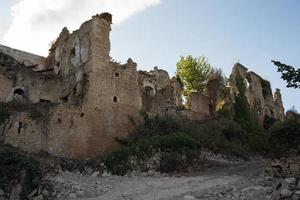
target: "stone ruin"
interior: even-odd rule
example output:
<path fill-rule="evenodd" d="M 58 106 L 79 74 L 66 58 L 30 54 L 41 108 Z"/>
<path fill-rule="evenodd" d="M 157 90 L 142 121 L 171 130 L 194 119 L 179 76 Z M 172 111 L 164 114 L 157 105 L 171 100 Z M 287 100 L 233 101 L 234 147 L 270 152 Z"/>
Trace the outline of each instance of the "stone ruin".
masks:
<path fill-rule="evenodd" d="M 245 83 L 246 87 L 246 96 L 249 104 L 252 111 L 257 114 L 259 125 L 263 126 L 265 116 L 281 121 L 284 120 L 285 113 L 281 97 L 280 90 L 277 88 L 273 96 L 270 83 L 262 78 L 254 72 L 250 71 L 245 67 L 238 63 L 234 65 L 233 70 L 230 76 L 229 83 L 230 92 L 231 96 L 235 96 L 237 92 L 236 81 L 236 76 L 239 74 L 242 79 Z"/>
<path fill-rule="evenodd" d="M 47 58 L 25 52 L 0 45 L 0 102 L 9 103 L 16 102 L 33 105 L 29 108 L 42 108 L 42 115 L 38 117 L 32 117 L 32 113 L 25 111 L 20 111 L 11 116 L 1 132 L 0 139 L 4 142 L 20 148 L 25 151 L 32 152 L 46 151 L 52 155 L 73 158 L 87 158 L 100 155 L 118 148 L 117 138 L 123 138 L 129 135 L 137 125 L 142 124 L 144 113 L 152 116 L 159 115 L 168 115 L 200 121 L 209 119 L 211 115 L 210 98 L 198 92 L 192 92 L 187 100 L 189 107 L 185 108 L 182 99 L 182 85 L 175 77 L 171 78 L 167 72 L 156 67 L 151 72 L 137 71 L 137 64 L 130 59 L 124 64 L 115 63 L 110 56 L 110 41 L 109 37 L 111 29 L 112 19 L 110 13 L 103 13 L 92 17 L 92 19 L 82 24 L 81 28 L 71 33 L 64 27 L 57 40 L 52 44 Z M 256 110 L 262 120 L 266 114 L 282 121 L 284 117 L 284 111 L 279 90 L 276 90 L 273 98 L 271 88 L 263 88 L 261 83 L 263 79 L 253 72 L 248 72 L 246 68 L 239 64 L 235 64 L 230 81 L 230 88 L 223 99 L 227 102 L 232 101 L 236 88 L 234 84 L 234 78 L 237 71 L 249 84 L 247 91 L 247 98 L 252 108 Z"/>

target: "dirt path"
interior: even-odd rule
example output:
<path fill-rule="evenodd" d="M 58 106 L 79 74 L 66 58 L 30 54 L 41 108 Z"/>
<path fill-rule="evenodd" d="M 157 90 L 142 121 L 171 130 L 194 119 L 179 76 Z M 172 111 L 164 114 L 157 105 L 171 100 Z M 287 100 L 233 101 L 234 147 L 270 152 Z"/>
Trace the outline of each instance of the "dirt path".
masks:
<path fill-rule="evenodd" d="M 167 177 L 160 176 L 156 177 L 143 177 L 139 176 L 129 177 L 111 176 L 99 177 L 76 175 L 72 173 L 64 173 L 48 179 L 55 184 L 58 194 L 56 199 L 105 200 L 178 200 L 186 198 L 195 199 L 254 199 L 261 200 L 266 199 L 267 192 L 272 186 L 272 181 L 267 182 L 261 175 L 266 165 L 266 161 L 254 161 L 235 164 L 229 164 L 225 166 L 211 169 L 195 176 Z"/>

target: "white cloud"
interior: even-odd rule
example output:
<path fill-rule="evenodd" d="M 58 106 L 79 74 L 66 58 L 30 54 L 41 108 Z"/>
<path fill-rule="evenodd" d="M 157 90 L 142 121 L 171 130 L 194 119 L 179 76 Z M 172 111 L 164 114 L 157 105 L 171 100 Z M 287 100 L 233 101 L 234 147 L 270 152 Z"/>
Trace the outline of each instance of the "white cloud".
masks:
<path fill-rule="evenodd" d="M 8 30 L 5 34 L 1 42 L 6 45 L 41 55 L 47 55 L 50 42 L 56 39 L 56 38 L 64 26 L 67 26 L 70 31 L 78 29 L 83 22 L 91 18 L 92 15 L 99 14 L 102 12 L 112 12 L 114 24 L 118 24 L 129 18 L 129 17 L 142 11 L 149 7 L 154 6 L 159 4 L 161 0 L 20 0 L 11 8 L 12 22 Z"/>

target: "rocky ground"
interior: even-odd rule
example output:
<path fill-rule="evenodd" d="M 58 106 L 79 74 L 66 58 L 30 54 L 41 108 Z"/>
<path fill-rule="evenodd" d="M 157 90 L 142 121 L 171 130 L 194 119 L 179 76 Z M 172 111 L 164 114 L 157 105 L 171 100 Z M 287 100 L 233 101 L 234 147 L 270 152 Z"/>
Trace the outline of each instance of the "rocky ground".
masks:
<path fill-rule="evenodd" d="M 262 160 L 257 160 L 246 162 L 229 162 L 215 163 L 207 170 L 200 173 L 168 175 L 151 172 L 147 173 L 133 173 L 127 176 L 113 176 L 106 173 L 102 174 L 96 171 L 90 171 L 86 174 L 66 172 L 61 171 L 55 175 L 48 176 L 44 182 L 48 185 L 50 189 L 40 189 L 32 192 L 32 196 L 34 200 L 43 200 L 46 196 L 50 199 L 107 200 L 191 200 L 195 199 L 212 200 L 264 200 L 291 199 L 295 200 L 300 199 L 300 183 L 296 178 L 283 179 L 273 178 L 264 174 L 265 168 L 269 165 L 268 161 Z"/>

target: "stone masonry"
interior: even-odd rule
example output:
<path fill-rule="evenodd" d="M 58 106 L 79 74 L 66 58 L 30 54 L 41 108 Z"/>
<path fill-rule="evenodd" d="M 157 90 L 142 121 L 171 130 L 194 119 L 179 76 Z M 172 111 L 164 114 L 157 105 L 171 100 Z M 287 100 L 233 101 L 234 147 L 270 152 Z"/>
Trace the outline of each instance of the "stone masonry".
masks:
<path fill-rule="evenodd" d="M 21 109 L 10 116 L 0 136 L 2 141 L 30 152 L 48 151 L 51 155 L 73 158 L 87 158 L 102 155 L 119 147 L 116 138 L 125 138 L 133 131 L 137 125 L 142 124 L 144 114 L 153 115 L 169 115 L 186 118 L 192 120 L 202 120 L 210 118 L 210 100 L 204 95 L 196 92 L 191 94 L 188 100 L 189 109 L 185 108 L 182 101 L 182 93 L 183 89 L 180 82 L 174 77 L 170 78 L 167 72 L 156 67 L 151 72 L 137 71 L 137 64 L 130 59 L 124 64 L 115 63 L 110 56 L 110 41 L 109 37 L 111 29 L 112 17 L 108 12 L 93 16 L 92 19 L 82 24 L 80 28 L 72 33 L 65 27 L 52 45 L 46 58 L 0 45 L 0 102 L 8 104 L 17 103 L 23 105 L 28 110 Z M 231 77 L 231 85 L 234 85 L 234 77 L 237 71 L 250 83 L 247 92 L 247 97 L 251 106 L 258 111 L 261 119 L 267 114 L 282 121 L 284 113 L 280 92 L 276 90 L 274 96 L 268 91 L 264 93 L 261 84 L 262 78 L 252 72 L 247 72 L 246 68 L 237 63 L 234 68 Z M 236 87 L 232 86 L 230 91 L 234 93 Z"/>

